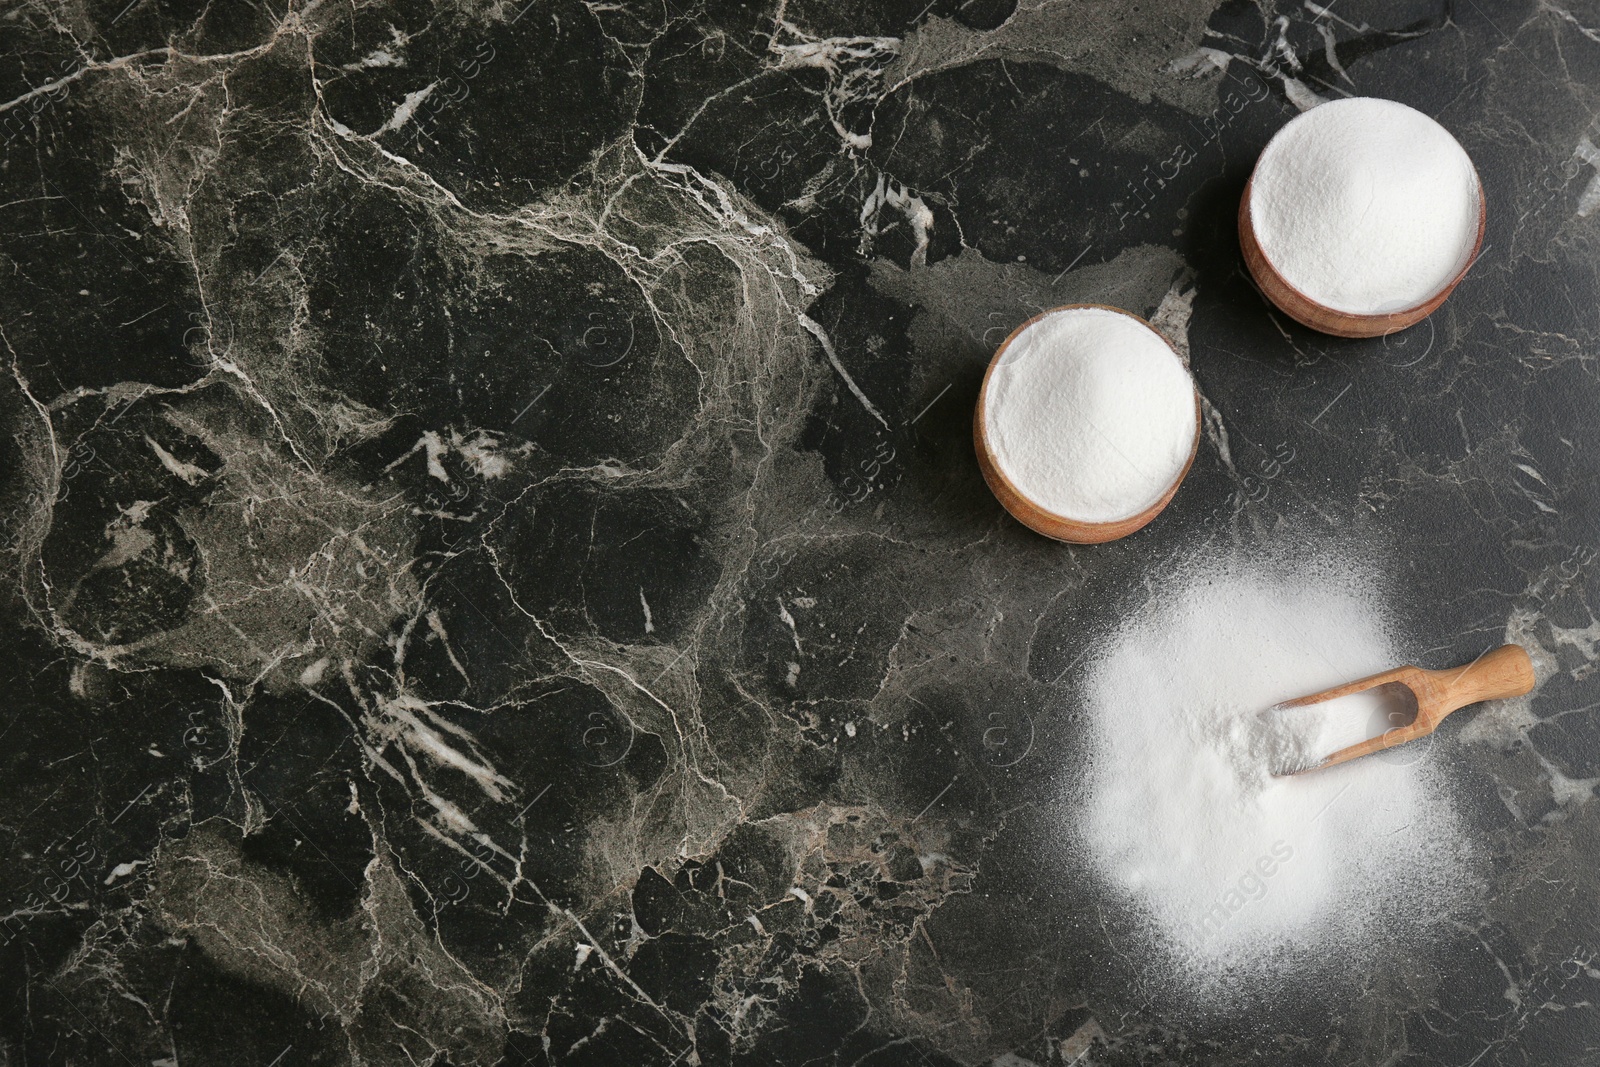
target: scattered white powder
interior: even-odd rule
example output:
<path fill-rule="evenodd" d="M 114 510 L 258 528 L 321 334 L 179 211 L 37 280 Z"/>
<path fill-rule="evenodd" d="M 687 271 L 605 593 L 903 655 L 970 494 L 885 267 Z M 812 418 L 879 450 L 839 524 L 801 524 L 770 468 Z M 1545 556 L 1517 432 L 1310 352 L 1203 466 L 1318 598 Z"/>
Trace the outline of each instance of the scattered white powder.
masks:
<path fill-rule="evenodd" d="M 1413 308 L 1438 294 L 1466 264 L 1477 235 L 1481 190 L 1468 155 L 1454 137 L 1430 117 L 1396 101 L 1353 97 L 1322 104 L 1293 119 L 1268 143 L 1255 168 L 1250 205 L 1251 225 L 1264 255 L 1285 281 L 1311 299 L 1336 310 L 1354 314 L 1382 314 Z"/>
<path fill-rule="evenodd" d="M 1442 774 L 1427 759 L 1415 764 L 1366 759 L 1296 777 L 1273 777 L 1263 756 L 1262 709 L 1406 662 L 1389 626 L 1387 612 L 1369 591 L 1381 587 L 1381 576 L 1328 558 L 1271 563 L 1258 557 L 1188 566 L 1159 594 L 1122 624 L 1088 668 L 1084 686 L 1093 748 L 1080 830 L 1102 881 L 1126 902 L 1146 942 L 1133 952 L 1150 974 L 1208 1001 L 1244 996 L 1276 976 L 1331 960 L 1344 965 L 1376 943 L 1403 939 L 1450 912 L 1463 891 L 1462 868 L 1470 854 Z"/>
<path fill-rule="evenodd" d="M 1408 725 L 1414 721 L 1417 708 L 1414 694 L 1403 684 L 1388 684 L 1307 705 L 1273 708 L 1263 712 L 1257 740 L 1262 761 L 1278 774 L 1316 766 L 1337 751 L 1381 735 L 1391 729 Z"/>
<path fill-rule="evenodd" d="M 1107 309 L 1081 308 L 1047 313 L 1014 338 L 988 380 L 985 404 L 986 434 L 996 465 L 1021 493 L 1049 512 L 1082 522 L 1112 522 L 1132 517 L 1154 505 L 1180 476 L 1193 448 L 1197 432 L 1195 388 L 1186 368 L 1164 339 L 1134 317 Z"/>

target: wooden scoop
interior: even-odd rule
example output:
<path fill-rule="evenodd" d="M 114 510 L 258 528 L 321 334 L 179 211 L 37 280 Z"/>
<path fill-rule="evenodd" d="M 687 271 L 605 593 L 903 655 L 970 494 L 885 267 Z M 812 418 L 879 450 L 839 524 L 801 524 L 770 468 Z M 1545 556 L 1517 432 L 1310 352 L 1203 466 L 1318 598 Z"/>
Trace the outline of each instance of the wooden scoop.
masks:
<path fill-rule="evenodd" d="M 1416 716 L 1408 725 L 1391 728 L 1380 735 L 1338 750 L 1312 765 L 1278 773 L 1285 776 L 1333 766 L 1427 736 L 1453 711 L 1483 701 L 1520 696 L 1532 691 L 1536 680 L 1528 654 L 1518 645 L 1506 644 L 1486 653 L 1470 663 L 1454 669 L 1426 670 L 1411 666 L 1399 667 L 1350 683 L 1276 705 L 1272 711 L 1317 704 L 1381 686 L 1397 685 L 1410 691 L 1416 701 Z"/>

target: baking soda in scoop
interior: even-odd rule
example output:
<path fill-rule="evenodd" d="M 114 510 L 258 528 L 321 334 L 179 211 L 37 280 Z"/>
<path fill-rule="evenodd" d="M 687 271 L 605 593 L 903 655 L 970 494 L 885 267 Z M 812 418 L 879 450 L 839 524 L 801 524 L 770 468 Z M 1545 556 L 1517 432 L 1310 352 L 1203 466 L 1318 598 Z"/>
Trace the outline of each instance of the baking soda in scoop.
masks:
<path fill-rule="evenodd" d="M 1414 722 L 1417 712 L 1416 698 L 1405 685 L 1387 684 L 1308 704 L 1291 703 L 1274 706 L 1260 714 L 1256 742 L 1260 760 L 1275 775 L 1290 774 L 1317 766 L 1331 754 Z"/>

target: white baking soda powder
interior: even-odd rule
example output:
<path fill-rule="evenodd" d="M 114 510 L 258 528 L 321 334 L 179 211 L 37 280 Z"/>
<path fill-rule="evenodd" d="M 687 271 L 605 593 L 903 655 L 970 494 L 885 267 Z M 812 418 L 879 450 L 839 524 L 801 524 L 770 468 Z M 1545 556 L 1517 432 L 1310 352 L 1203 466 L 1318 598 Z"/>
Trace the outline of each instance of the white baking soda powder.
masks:
<path fill-rule="evenodd" d="M 1112 522 L 1133 517 L 1155 505 L 1181 475 L 1194 448 L 1198 427 L 1195 387 L 1184 364 L 1163 338 L 1135 317 L 1111 309 L 1088 307 L 1047 312 L 1013 337 L 989 375 L 984 398 L 985 435 L 996 466 L 1026 498 L 1058 516 L 1082 522 Z"/>
<path fill-rule="evenodd" d="M 1403 939 L 1450 913 L 1461 896 L 1470 852 L 1444 779 L 1429 760 L 1403 762 L 1369 758 L 1292 777 L 1273 777 L 1261 733 L 1264 709 L 1405 663 L 1382 603 L 1371 594 L 1381 577 L 1331 559 L 1275 564 L 1254 558 L 1189 565 L 1144 607 L 1125 619 L 1087 668 L 1084 693 L 1091 723 L 1091 764 L 1084 786 L 1083 841 L 1105 886 L 1125 900 L 1146 941 L 1135 954 L 1152 975 L 1203 997 L 1234 997 L 1299 966 L 1352 958 L 1373 943 Z M 1376 707 L 1355 701 L 1343 725 L 1377 729 Z"/>
<path fill-rule="evenodd" d="M 1314 767 L 1341 750 L 1413 723 L 1417 710 L 1415 695 L 1403 684 L 1391 683 L 1308 704 L 1273 708 L 1263 712 L 1257 739 L 1262 760 L 1277 773 L 1289 773 Z"/>
<path fill-rule="evenodd" d="M 1431 117 L 1395 101 L 1353 97 L 1319 105 L 1293 119 L 1274 136 L 1260 156 L 1252 178 L 1249 220 L 1264 256 L 1283 279 L 1313 301 L 1335 310 L 1353 314 L 1385 314 L 1414 308 L 1440 293 L 1466 265 L 1478 235 L 1481 189 L 1469 157 L 1453 136 Z"/>

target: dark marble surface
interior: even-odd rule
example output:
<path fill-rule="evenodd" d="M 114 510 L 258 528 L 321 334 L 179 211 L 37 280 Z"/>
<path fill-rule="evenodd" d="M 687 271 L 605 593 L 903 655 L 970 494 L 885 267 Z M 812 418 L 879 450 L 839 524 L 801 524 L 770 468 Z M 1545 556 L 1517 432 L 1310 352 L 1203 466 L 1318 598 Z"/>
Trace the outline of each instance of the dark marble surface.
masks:
<path fill-rule="evenodd" d="M 1600 1059 L 1595 569 L 1600 327 L 1600 3 L 1442 2 L 843 0 L 689 4 L 544 0 L 9 0 L 0 10 L 0 293 L 4 690 L 0 711 L 0 1064 L 740 1064 L 1579 1064 Z M 1183 553 L 1297 535 L 1377 546 L 1400 562 L 1403 623 L 1439 667 L 1511 636 L 1534 649 L 1543 680 L 1533 699 L 1477 713 L 1445 745 L 1486 860 L 1472 906 L 1433 943 L 1313 981 L 1262 988 L 1249 1015 L 1196 1015 L 1155 998 L 1063 838 L 1063 794 L 1084 751 L 1073 669 L 1101 627 Z M 1232 217 L 1253 155 L 1298 106 L 1345 93 L 1394 97 L 1440 118 L 1479 164 L 1490 204 L 1485 253 L 1450 302 L 1424 326 L 1378 342 L 1320 338 L 1268 312 L 1241 272 Z M 1150 314 L 1189 353 L 1208 408 L 1195 470 L 1166 515 L 1126 542 L 1084 550 L 1047 542 L 1010 522 L 979 481 L 968 434 L 979 377 L 996 342 L 1037 309 L 1087 299 Z"/>

